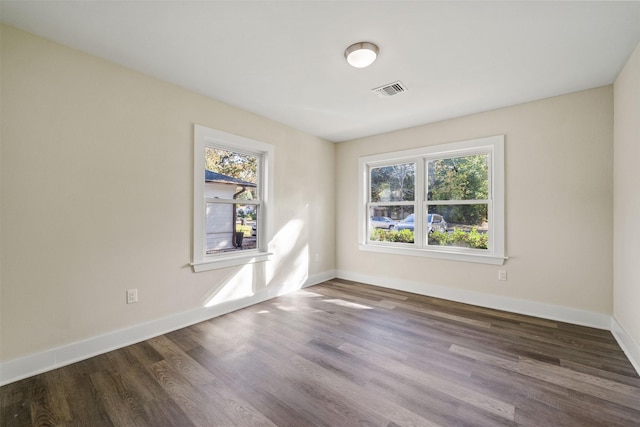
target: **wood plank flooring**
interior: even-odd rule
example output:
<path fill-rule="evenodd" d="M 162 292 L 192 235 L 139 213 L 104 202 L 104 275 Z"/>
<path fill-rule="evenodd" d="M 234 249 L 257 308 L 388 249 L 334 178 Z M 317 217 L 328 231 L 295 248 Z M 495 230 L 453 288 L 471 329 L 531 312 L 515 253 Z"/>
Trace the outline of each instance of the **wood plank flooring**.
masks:
<path fill-rule="evenodd" d="M 609 332 L 472 306 L 335 279 L 316 286 L 50 372 L 4 386 L 0 390 L 0 425 L 8 426 L 368 426 L 640 426 L 640 379 Z"/>

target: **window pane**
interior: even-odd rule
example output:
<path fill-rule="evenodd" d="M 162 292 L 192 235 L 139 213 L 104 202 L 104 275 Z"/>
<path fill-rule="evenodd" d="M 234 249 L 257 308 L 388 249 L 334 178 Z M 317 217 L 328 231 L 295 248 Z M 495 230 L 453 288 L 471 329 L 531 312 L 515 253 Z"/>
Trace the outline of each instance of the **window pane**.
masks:
<path fill-rule="evenodd" d="M 254 200 L 258 198 L 257 189 L 257 177 L 258 157 L 253 155 L 246 154 L 209 147 L 205 147 L 205 197 L 212 198 L 247 200 Z"/>
<path fill-rule="evenodd" d="M 260 210 L 258 205 L 247 205 L 245 206 L 237 205 L 237 210 L 238 214 L 237 221 L 237 231 L 242 231 L 244 236 L 242 245 L 242 249 L 254 249 L 258 247 L 258 222 Z"/>
<path fill-rule="evenodd" d="M 430 205 L 428 209 L 427 223 L 428 245 L 440 245 L 466 248 L 483 249 L 488 249 L 488 235 L 489 225 L 487 221 L 488 215 L 488 204 L 470 204 L 466 205 Z"/>
<path fill-rule="evenodd" d="M 379 206 L 371 207 L 369 211 L 369 218 L 368 231 L 371 241 L 377 241 L 407 243 L 414 243 L 414 206 L 400 205 L 394 206 Z"/>
<path fill-rule="evenodd" d="M 371 202 L 413 201 L 415 196 L 415 163 L 406 163 L 389 166 L 371 168 L 370 175 L 371 190 L 370 199 Z"/>
<path fill-rule="evenodd" d="M 427 161 L 428 200 L 484 200 L 488 199 L 488 154 L 479 154 L 470 156 Z"/>
<path fill-rule="evenodd" d="M 257 247 L 257 229 L 258 209 L 257 205 L 252 205 L 244 206 L 228 203 L 214 203 L 208 202 L 206 205 L 206 238 L 205 253 L 209 255 L 223 252 L 236 251 L 246 249 L 253 249 Z"/>

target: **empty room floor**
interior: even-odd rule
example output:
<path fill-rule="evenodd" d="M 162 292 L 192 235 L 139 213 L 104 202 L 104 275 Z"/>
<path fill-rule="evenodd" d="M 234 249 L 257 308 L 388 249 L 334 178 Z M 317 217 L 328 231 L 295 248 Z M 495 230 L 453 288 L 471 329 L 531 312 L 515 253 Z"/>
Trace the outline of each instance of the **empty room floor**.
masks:
<path fill-rule="evenodd" d="M 1 426 L 61 425 L 94 426 L 433 426 L 640 426 L 640 379 L 610 332 L 335 279 L 315 286 L 93 358 L 1 387 Z"/>

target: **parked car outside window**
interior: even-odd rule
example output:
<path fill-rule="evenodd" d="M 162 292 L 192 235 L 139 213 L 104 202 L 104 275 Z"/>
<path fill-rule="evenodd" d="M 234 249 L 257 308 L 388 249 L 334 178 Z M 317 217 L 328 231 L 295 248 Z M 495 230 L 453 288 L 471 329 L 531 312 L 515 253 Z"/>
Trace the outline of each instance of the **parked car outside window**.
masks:
<path fill-rule="evenodd" d="M 395 229 L 398 231 L 402 230 L 407 229 L 411 231 L 414 231 L 414 214 L 410 214 L 410 215 L 396 225 Z"/>
<path fill-rule="evenodd" d="M 448 225 L 442 216 L 438 214 L 428 214 L 427 217 L 428 228 L 427 226 L 428 233 L 435 231 L 443 232 L 447 232 Z M 399 231 L 402 230 L 407 229 L 414 232 L 414 214 L 411 214 L 402 221 L 395 226 L 395 230 Z"/>
<path fill-rule="evenodd" d="M 376 216 L 370 218 L 370 222 L 372 227 L 377 228 L 390 230 L 394 228 L 397 224 L 398 222 L 393 220 L 388 217 L 384 217 Z"/>

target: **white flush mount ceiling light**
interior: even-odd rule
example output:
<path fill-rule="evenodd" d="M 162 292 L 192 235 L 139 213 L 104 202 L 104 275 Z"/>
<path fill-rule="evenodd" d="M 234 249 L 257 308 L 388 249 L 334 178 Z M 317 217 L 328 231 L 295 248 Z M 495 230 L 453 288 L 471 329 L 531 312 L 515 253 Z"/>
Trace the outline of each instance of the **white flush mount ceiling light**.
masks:
<path fill-rule="evenodd" d="M 379 51 L 378 45 L 368 42 L 359 42 L 353 44 L 346 49 L 344 54 L 347 61 L 351 66 L 358 68 L 364 68 L 370 65 L 375 61 Z"/>

